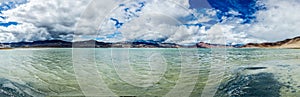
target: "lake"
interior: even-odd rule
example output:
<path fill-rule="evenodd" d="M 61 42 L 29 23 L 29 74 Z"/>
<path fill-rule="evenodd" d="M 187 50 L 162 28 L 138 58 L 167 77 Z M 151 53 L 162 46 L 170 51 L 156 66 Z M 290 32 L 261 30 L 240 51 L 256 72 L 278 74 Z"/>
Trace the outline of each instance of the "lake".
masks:
<path fill-rule="evenodd" d="M 21 97 L 68 96 L 162 96 L 175 97 L 177 96 L 184 97 L 188 96 L 193 97 L 254 97 L 260 96 L 267 97 L 300 97 L 300 49 L 191 49 L 165 49 L 161 48 L 151 49 L 136 49 L 114 48 L 110 49 L 98 48 L 75 49 L 45 48 L 41 49 L 37 48 L 35 49 L 24 49 L 0 50 L 0 93 L 1 97 L 10 97 L 12 96 Z"/>

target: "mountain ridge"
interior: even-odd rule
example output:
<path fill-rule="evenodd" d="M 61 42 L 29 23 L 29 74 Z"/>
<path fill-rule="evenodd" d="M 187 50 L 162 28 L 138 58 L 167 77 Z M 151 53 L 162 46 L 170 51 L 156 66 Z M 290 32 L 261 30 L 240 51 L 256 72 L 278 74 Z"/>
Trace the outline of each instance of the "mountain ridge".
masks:
<path fill-rule="evenodd" d="M 81 41 L 73 42 L 69 42 L 61 40 L 46 40 L 42 41 L 26 42 L 5 43 L 0 43 L 1 44 L 8 45 L 12 48 L 285 48 L 300 49 L 300 36 L 294 38 L 288 39 L 281 41 L 276 42 L 256 43 L 250 43 L 243 45 L 231 45 L 213 44 L 201 42 L 197 43 L 193 45 L 186 46 L 173 43 L 150 42 L 141 41 L 131 42 L 121 42 L 113 43 L 101 42 L 94 40 Z"/>
<path fill-rule="evenodd" d="M 300 36 L 294 38 L 283 40 L 284 41 L 273 42 L 257 43 L 249 43 L 245 45 L 244 45 L 240 48 L 285 48 L 296 49 L 300 49 Z"/>

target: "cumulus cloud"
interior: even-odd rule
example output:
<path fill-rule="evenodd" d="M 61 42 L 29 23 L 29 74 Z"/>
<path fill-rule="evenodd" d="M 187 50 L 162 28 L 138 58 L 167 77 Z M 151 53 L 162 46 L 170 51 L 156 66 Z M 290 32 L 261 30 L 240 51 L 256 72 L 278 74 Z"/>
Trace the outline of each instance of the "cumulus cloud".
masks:
<path fill-rule="evenodd" d="M 254 15 L 256 17 L 255 22 L 249 24 L 245 24 L 241 23 L 243 20 L 239 18 L 236 18 L 228 20 L 225 18 L 223 23 L 218 23 L 222 26 L 221 27 L 229 30 L 222 30 L 226 32 L 226 39 L 228 43 L 239 43 L 260 42 L 273 42 L 295 37 L 300 35 L 300 28 L 299 30 L 300 23 L 296 21 L 300 21 L 300 13 L 297 11 L 300 10 L 300 2 L 297 0 L 291 0 L 287 1 L 281 0 L 263 0 L 257 2 L 258 6 L 263 4 L 267 9 L 265 10 L 261 10 L 257 11 Z M 230 27 L 228 29 L 228 26 L 232 26 Z"/>
<path fill-rule="evenodd" d="M 300 23 L 300 18 L 300 14 L 298 10 L 300 10 L 300 4 L 299 0 L 288 0 L 290 1 L 282 0 L 266 0 L 264 1 L 268 9 L 267 10 L 263 10 L 256 13 L 257 19 L 257 23 L 255 23 L 245 30 L 249 30 L 249 35 L 262 39 L 264 39 L 268 41 L 275 41 L 282 40 L 288 38 L 292 38 L 296 36 L 300 36 L 300 27 L 299 29 Z"/>
<path fill-rule="evenodd" d="M 138 0 L 138 2 L 129 2 L 117 8 L 111 14 L 107 16 L 111 18 L 106 20 L 101 28 L 100 27 L 101 31 L 99 35 L 103 41 L 109 41 L 107 42 L 116 41 L 114 42 L 121 41 L 127 41 L 148 40 L 166 42 L 177 43 L 182 44 L 186 44 L 196 43 L 198 39 L 194 36 L 198 36 L 200 32 L 199 29 L 202 25 L 201 22 L 207 22 L 214 19 L 210 17 L 215 15 L 215 12 L 209 11 L 206 13 L 197 13 L 196 10 L 190 9 L 187 0 L 182 0 L 187 2 L 186 5 L 171 1 L 165 0 L 166 1 L 158 0 Z M 202 18 L 196 18 L 200 16 Z M 116 24 L 122 24 L 121 26 Z"/>
<path fill-rule="evenodd" d="M 29 0 L 28 3 L 20 5 L 16 8 L 5 11 L 4 10 L 2 15 L 8 18 L 1 20 L 6 22 L 10 21 L 14 21 L 20 23 L 17 25 L 12 25 L 8 27 L 0 27 L 1 33 L 10 33 L 10 36 L 5 36 L 1 35 L 0 37 L 9 37 L 10 40 L 3 40 L 0 42 L 7 42 L 30 41 L 42 40 L 53 39 L 67 39 L 73 34 L 75 25 L 77 21 L 80 17 L 81 12 L 83 11 L 88 4 L 89 0 L 49 0 L 45 1 L 37 0 Z"/>
<path fill-rule="evenodd" d="M 221 43 L 231 43 L 235 44 L 244 43 L 255 42 L 276 41 L 297 36 L 300 36 L 299 29 L 300 24 L 299 21 L 300 14 L 296 10 L 300 10 L 299 1 L 295 0 L 284 1 L 280 0 L 266 0 L 258 1 L 258 4 L 263 4 L 267 9 L 258 11 L 253 15 L 257 18 L 251 23 L 243 23 L 244 19 L 237 17 L 223 17 L 222 22 L 218 22 L 217 14 L 218 10 L 208 7 L 206 1 L 205 8 L 201 9 L 187 9 L 192 7 L 188 0 L 100 0 L 93 1 L 89 0 L 49 0 L 45 1 L 37 0 L 31 0 L 26 3 L 9 10 L 2 11 L 2 16 L 8 17 L 0 21 L 7 22 L 13 21 L 18 23 L 18 25 L 11 25 L 7 27 L 0 26 L 0 42 L 8 42 L 29 41 L 55 39 L 70 41 L 75 37 L 78 40 L 96 39 L 100 41 L 111 42 L 145 40 L 149 40 L 182 44 L 193 44 L 198 42 Z M 234 14 L 241 14 L 241 13 L 233 11 L 228 11 Z"/>
<path fill-rule="evenodd" d="M 277 41 L 298 36 L 300 36 L 298 29 L 298 18 L 300 14 L 294 9 L 299 9 L 299 1 L 295 0 L 291 1 L 282 1 L 280 0 L 276 3 L 270 0 L 258 1 L 257 5 L 264 5 L 268 9 L 257 11 L 254 15 L 256 18 L 253 23 L 242 23 L 246 20 L 236 17 L 223 17 L 221 22 L 210 22 L 216 20 L 216 13 L 218 11 L 207 8 L 203 10 L 184 9 L 190 5 L 184 6 L 185 5 L 178 6 L 176 4 L 165 1 L 165 2 L 154 0 L 149 0 L 141 12 L 133 12 L 136 8 L 128 6 L 123 6 L 118 8 L 107 17 L 117 19 L 119 23 L 125 23 L 119 28 L 115 27 L 117 22 L 108 19 L 104 24 L 105 26 L 101 27 L 101 34 L 99 35 L 103 41 L 109 41 L 107 42 L 116 41 L 151 40 L 159 41 L 162 40 L 165 42 L 170 42 L 182 44 L 191 44 L 202 41 L 211 43 L 228 44 L 228 43 L 237 44 L 253 42 L 264 42 Z M 196 25 L 188 26 L 183 24 L 197 24 L 198 22 L 202 26 Z M 239 12 L 233 11 L 228 11 L 234 14 L 240 14 Z M 194 20 L 192 14 L 198 18 Z M 133 5 L 136 3 L 131 3 L 127 5 Z"/>
<path fill-rule="evenodd" d="M 103 19 L 99 19 L 99 17 L 111 19 L 112 17 L 117 18 L 124 16 L 124 14 L 121 14 L 116 11 L 113 8 L 118 6 L 118 4 L 130 4 L 139 3 L 130 7 L 132 12 L 135 6 L 146 6 L 139 4 L 142 2 L 146 3 L 146 1 L 140 0 L 107 0 L 88 3 L 92 0 L 49 0 L 45 1 L 35 0 L 31 0 L 24 4 L 12 9 L 3 12 L 3 16 L 8 17 L 1 20 L 6 22 L 13 21 L 17 22 L 19 25 L 11 25 L 7 27 L 0 26 L 1 33 L 6 33 L 11 35 L 2 34 L 1 36 L 6 38 L 2 38 L 1 42 L 8 42 L 31 41 L 40 40 L 59 39 L 68 41 L 72 41 L 73 37 L 80 37 L 84 40 L 95 38 L 88 35 L 93 35 L 98 34 L 99 26 L 106 24 L 102 31 L 106 30 L 105 35 L 110 36 L 107 34 L 114 34 L 116 29 L 114 26 L 106 26 L 109 25 L 115 25 L 114 21 L 108 21 L 108 23 L 103 23 Z M 167 2 L 159 0 L 147 0 L 147 4 L 150 8 L 145 8 L 145 13 L 159 10 L 164 10 L 160 12 L 166 12 L 172 17 L 180 17 L 185 15 L 186 13 L 180 13 L 176 12 L 176 8 L 171 9 L 172 5 L 181 4 L 181 6 L 173 6 L 175 7 L 179 7 L 183 6 L 187 8 L 190 6 L 188 0 L 179 0 L 175 2 L 171 0 Z M 124 39 L 124 41 L 133 40 L 133 37 Z M 86 9 L 88 5 L 90 6 L 94 6 L 94 8 Z M 125 36 L 130 34 L 130 32 L 126 33 L 121 33 Z M 141 11 L 141 8 L 136 8 L 135 11 Z M 128 12 L 127 15 L 134 15 L 134 13 Z M 82 21 L 84 21 L 84 23 L 77 24 Z M 108 13 L 111 11 L 115 11 L 112 13 Z M 92 14 L 84 14 L 86 13 L 94 13 Z M 166 2 L 164 3 L 158 3 L 160 2 Z M 184 12 L 183 10 L 178 12 Z M 165 7 L 167 4 L 168 8 Z M 150 9 L 155 8 L 157 9 Z M 79 26 L 76 28 L 74 27 Z"/>
<path fill-rule="evenodd" d="M 16 7 L 27 2 L 27 0 L 0 0 L 0 9 L 3 10 L 8 10 L 13 8 L 17 8 Z"/>

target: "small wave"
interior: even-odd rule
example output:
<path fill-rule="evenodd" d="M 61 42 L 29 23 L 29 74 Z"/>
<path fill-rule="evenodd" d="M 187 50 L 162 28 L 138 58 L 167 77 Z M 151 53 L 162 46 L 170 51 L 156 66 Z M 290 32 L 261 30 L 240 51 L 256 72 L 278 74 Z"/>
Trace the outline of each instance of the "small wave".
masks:
<path fill-rule="evenodd" d="M 282 84 L 277 80 L 274 78 L 274 74 L 270 73 L 257 73 L 259 74 L 242 75 L 244 74 L 237 75 L 230 80 L 222 84 L 219 88 L 216 97 L 280 97 L 280 88 L 283 87 L 283 84 Z"/>
<path fill-rule="evenodd" d="M 0 96 L 3 97 L 42 97 L 46 96 L 45 94 L 38 92 L 29 87 L 25 85 L 20 84 L 9 80 L 8 79 L 0 78 Z"/>

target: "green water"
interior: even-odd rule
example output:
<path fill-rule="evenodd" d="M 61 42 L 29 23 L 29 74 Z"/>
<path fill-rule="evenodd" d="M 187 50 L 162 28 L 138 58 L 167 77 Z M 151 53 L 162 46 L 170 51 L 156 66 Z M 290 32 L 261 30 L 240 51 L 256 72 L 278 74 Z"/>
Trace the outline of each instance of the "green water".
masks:
<path fill-rule="evenodd" d="M 49 96 L 95 96 L 93 90 L 98 90 L 97 86 L 104 86 L 116 96 L 182 96 L 198 97 L 207 93 L 212 93 L 216 96 L 233 97 L 250 97 L 255 94 L 259 94 L 258 90 L 262 89 L 261 95 L 272 97 L 280 96 L 285 97 L 289 96 L 294 97 L 300 96 L 300 65 L 300 50 L 294 49 L 196 49 L 74 49 L 16 49 L 12 50 L 0 50 L 0 93 L 1 97 L 9 97 L 13 95 L 17 97 L 30 96 L 38 97 Z M 244 69 L 248 67 L 266 67 L 263 69 Z M 211 84 L 216 88 L 212 91 L 209 89 L 205 89 Z M 86 85 L 90 83 L 94 84 L 94 87 Z M 259 86 L 275 86 L 273 87 L 257 87 Z"/>

